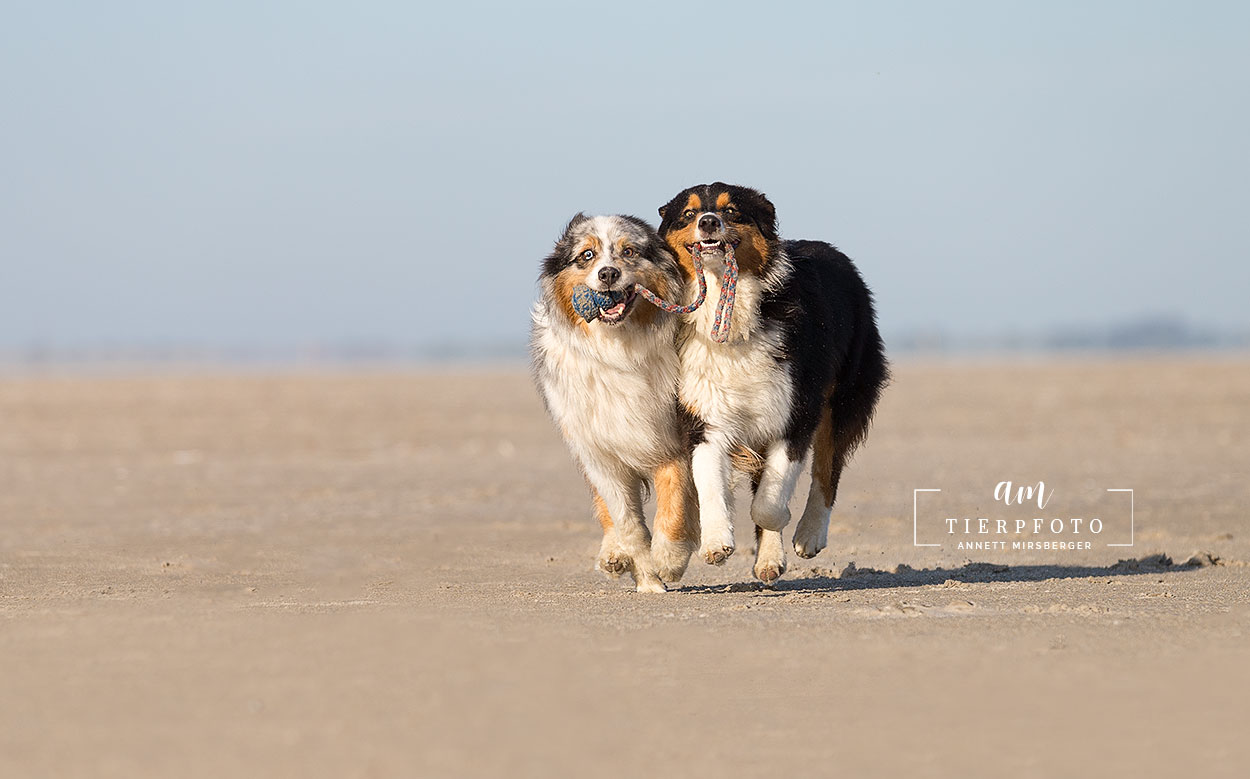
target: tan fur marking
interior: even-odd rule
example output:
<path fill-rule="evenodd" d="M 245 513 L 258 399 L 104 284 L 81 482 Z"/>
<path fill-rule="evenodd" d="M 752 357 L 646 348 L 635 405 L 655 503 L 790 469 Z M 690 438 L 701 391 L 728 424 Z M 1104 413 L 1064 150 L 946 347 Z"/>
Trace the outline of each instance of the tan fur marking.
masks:
<path fill-rule="evenodd" d="M 592 234 L 585 236 L 574 253 L 574 256 L 577 256 L 588 249 L 592 250 L 598 255 L 602 250 L 602 244 L 597 236 Z"/>
<path fill-rule="evenodd" d="M 722 211 L 730 204 L 730 196 L 728 192 L 723 192 L 716 198 L 716 211 Z"/>
<path fill-rule="evenodd" d="M 820 489 L 826 508 L 832 507 L 833 497 L 830 487 L 834 454 L 831 410 L 826 400 L 822 411 L 821 418 L 815 431 L 813 447 L 812 474 Z"/>
<path fill-rule="evenodd" d="M 697 500 L 688 460 L 682 457 L 670 461 L 658 467 L 654 474 L 656 501 L 655 530 L 671 541 L 678 542 L 685 541 L 696 542 L 700 537 L 700 530 L 697 518 Z"/>
<path fill-rule="evenodd" d="M 648 272 L 642 273 L 641 284 L 665 300 L 673 301 L 672 291 L 669 278 L 666 274 L 650 265 L 642 266 Z M 653 324 L 660 313 L 660 309 L 643 299 L 639 298 L 632 304 L 633 308 L 629 318 L 639 326 L 649 326 Z"/>
<path fill-rule="evenodd" d="M 685 261 L 681 260 L 682 254 L 677 254 L 678 259 L 677 264 L 677 270 L 685 283 L 690 283 L 694 282 L 693 261 Z M 666 299 L 670 299 L 667 295 L 663 295 Z"/>
<path fill-rule="evenodd" d="M 606 504 L 596 491 L 592 488 L 592 495 L 595 512 L 605 535 L 612 532 L 614 525 Z"/>
<path fill-rule="evenodd" d="M 761 473 L 765 464 L 765 460 L 763 456 L 751 448 L 744 445 L 738 444 L 731 450 L 729 455 L 732 467 L 736 470 L 754 477 Z"/>
<path fill-rule="evenodd" d="M 678 259 L 679 264 L 686 279 L 694 279 L 695 274 L 693 262 L 690 252 L 686 246 L 695 242 L 695 226 L 693 222 L 681 230 L 671 230 L 664 238 Z"/>
<path fill-rule="evenodd" d="M 645 282 L 648 288 L 661 297 L 671 300 L 671 296 L 674 291 L 668 275 L 660 271 L 656 270 L 645 277 Z"/>
<path fill-rule="evenodd" d="M 561 310 L 572 325 L 580 325 L 584 330 L 586 323 L 573 307 L 572 300 L 574 286 L 575 287 L 582 282 L 578 275 L 584 273 L 574 265 L 560 272 L 556 277 L 553 285 L 554 293 Z"/>
<path fill-rule="evenodd" d="M 652 325 L 660 312 L 658 308 L 643 299 L 639 298 L 632 305 L 634 307 L 629 316 L 629 320 L 632 320 L 634 326 L 641 327 L 648 327 Z"/>
<path fill-rule="evenodd" d="M 731 236 L 740 241 L 735 250 L 735 258 L 738 264 L 740 274 L 750 274 L 758 277 L 764 275 L 771 258 L 771 252 L 767 241 L 754 225 L 730 225 Z"/>
<path fill-rule="evenodd" d="M 639 298 L 633 304 L 633 309 L 630 313 L 629 320 L 632 320 L 633 326 L 642 327 L 648 327 L 652 325 L 659 314 L 660 310 L 645 300 Z"/>

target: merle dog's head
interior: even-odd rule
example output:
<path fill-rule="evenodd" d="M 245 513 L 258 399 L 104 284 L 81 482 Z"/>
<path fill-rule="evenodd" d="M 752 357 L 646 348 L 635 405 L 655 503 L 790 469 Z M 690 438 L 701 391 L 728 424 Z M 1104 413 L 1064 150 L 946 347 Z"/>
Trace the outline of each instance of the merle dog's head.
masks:
<path fill-rule="evenodd" d="M 583 285 L 594 291 L 604 304 L 591 324 L 619 325 L 629 320 L 640 326 L 652 324 L 658 310 L 650 305 L 639 306 L 636 285 L 641 285 L 664 298 L 673 300 L 679 292 L 682 282 L 678 262 L 649 223 L 635 217 L 622 215 L 588 217 L 580 212 L 569 222 L 551 254 L 544 260 L 540 279 L 545 294 L 555 301 L 574 324 L 586 322 L 574 309 L 572 299 L 577 288 Z"/>

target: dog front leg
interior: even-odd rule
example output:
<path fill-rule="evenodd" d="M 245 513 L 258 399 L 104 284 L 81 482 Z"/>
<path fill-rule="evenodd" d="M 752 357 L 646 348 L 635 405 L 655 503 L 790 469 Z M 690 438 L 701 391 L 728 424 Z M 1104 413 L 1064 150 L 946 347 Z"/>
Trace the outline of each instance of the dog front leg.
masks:
<path fill-rule="evenodd" d="M 691 476 L 689 459 L 684 455 L 659 466 L 654 473 L 654 481 L 657 506 L 651 550 L 659 577 L 666 582 L 675 582 L 680 580 L 700 539 L 700 529 L 697 499 Z"/>
<path fill-rule="evenodd" d="M 595 490 L 608 513 L 617 547 L 630 561 L 630 569 L 638 592 L 664 592 L 666 588 L 657 573 L 651 554 L 651 537 L 645 523 L 642 496 L 642 480 L 635 476 L 630 476 L 623 481 L 608 474 L 589 472 L 588 476 Z M 609 544 L 605 538 L 605 548 Z"/>
<path fill-rule="evenodd" d="M 694 447 L 692 459 L 692 473 L 697 492 L 701 527 L 701 546 L 700 553 L 708 564 L 721 565 L 733 554 L 735 548 L 732 518 L 732 496 L 730 474 L 729 442 L 722 436 L 712 435 Z"/>
<path fill-rule="evenodd" d="M 769 531 L 781 531 L 790 521 L 789 502 L 794 492 L 803 464 L 803 458 L 793 459 L 786 441 L 778 440 L 768 447 L 764 465 L 751 507 L 752 519 L 757 526 Z"/>
<path fill-rule="evenodd" d="M 620 546 L 610 512 L 605 502 L 593 487 L 591 489 L 595 514 L 602 527 L 603 535 L 600 551 L 596 563 L 596 568 L 613 578 L 617 578 L 631 569 L 632 563 L 628 556 Z"/>

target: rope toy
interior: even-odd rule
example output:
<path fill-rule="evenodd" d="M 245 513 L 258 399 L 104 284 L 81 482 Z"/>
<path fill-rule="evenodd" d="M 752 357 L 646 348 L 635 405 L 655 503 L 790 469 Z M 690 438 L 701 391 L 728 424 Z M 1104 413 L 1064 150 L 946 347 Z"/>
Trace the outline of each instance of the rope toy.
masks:
<path fill-rule="evenodd" d="M 726 267 L 711 334 L 712 339 L 718 343 L 726 343 L 730 332 L 738 277 L 738 268 L 734 254 L 734 245 L 726 242 L 724 259 Z M 658 295 L 639 284 L 634 284 L 634 290 L 646 300 L 661 309 L 674 314 L 691 314 L 705 302 L 707 287 L 700 249 L 697 244 L 690 248 L 700 292 L 693 302 L 684 306 L 668 302 Z M 598 292 L 585 285 L 578 285 L 573 289 L 571 302 L 575 312 L 588 322 L 598 318 L 602 310 L 618 304 L 625 296 L 624 292 Z"/>

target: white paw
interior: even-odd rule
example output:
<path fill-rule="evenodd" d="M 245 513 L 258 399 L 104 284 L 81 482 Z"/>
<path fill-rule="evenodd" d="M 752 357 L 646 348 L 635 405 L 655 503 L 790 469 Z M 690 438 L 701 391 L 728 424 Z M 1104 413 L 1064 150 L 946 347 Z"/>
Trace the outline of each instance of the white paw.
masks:
<path fill-rule="evenodd" d="M 652 575 L 644 576 L 638 578 L 636 584 L 636 591 L 640 593 L 665 593 L 667 589 L 662 581 L 656 576 Z"/>
<path fill-rule="evenodd" d="M 753 571 L 755 577 L 766 584 L 771 584 L 781 577 L 785 572 L 787 568 L 786 560 L 783 558 L 767 560 L 757 559 L 754 566 Z"/>
<path fill-rule="evenodd" d="M 723 565 L 735 551 L 735 547 L 732 540 L 727 543 L 716 541 L 709 542 L 705 541 L 700 550 L 700 554 L 707 563 L 713 565 Z"/>
<path fill-rule="evenodd" d="M 734 552 L 735 547 L 731 545 L 714 545 L 710 546 L 705 546 L 701 549 L 700 554 L 707 563 L 713 565 L 723 565 Z"/>
<path fill-rule="evenodd" d="M 817 556 L 827 545 L 827 529 L 825 528 L 815 531 L 801 523 L 796 531 L 793 541 L 795 553 L 800 557 L 807 559 Z"/>
<path fill-rule="evenodd" d="M 596 568 L 613 578 L 618 578 L 623 574 L 631 570 L 633 566 L 632 559 L 616 544 L 605 541 L 601 548 L 596 564 Z"/>
<path fill-rule="evenodd" d="M 661 533 L 657 533 L 653 539 L 651 548 L 652 558 L 657 570 L 657 574 L 663 582 L 678 582 L 684 574 L 695 548 L 695 543 L 686 541 L 672 541 Z"/>
<path fill-rule="evenodd" d="M 771 584 L 781 577 L 787 567 L 783 541 L 780 533 L 766 530 L 759 535 L 755 562 L 753 568 L 753 572 L 757 579 L 767 584 Z"/>
<path fill-rule="evenodd" d="M 717 528 L 709 527 L 705 525 L 700 547 L 700 554 L 707 563 L 713 565 L 723 565 L 734 552 L 735 546 L 732 526 Z"/>

